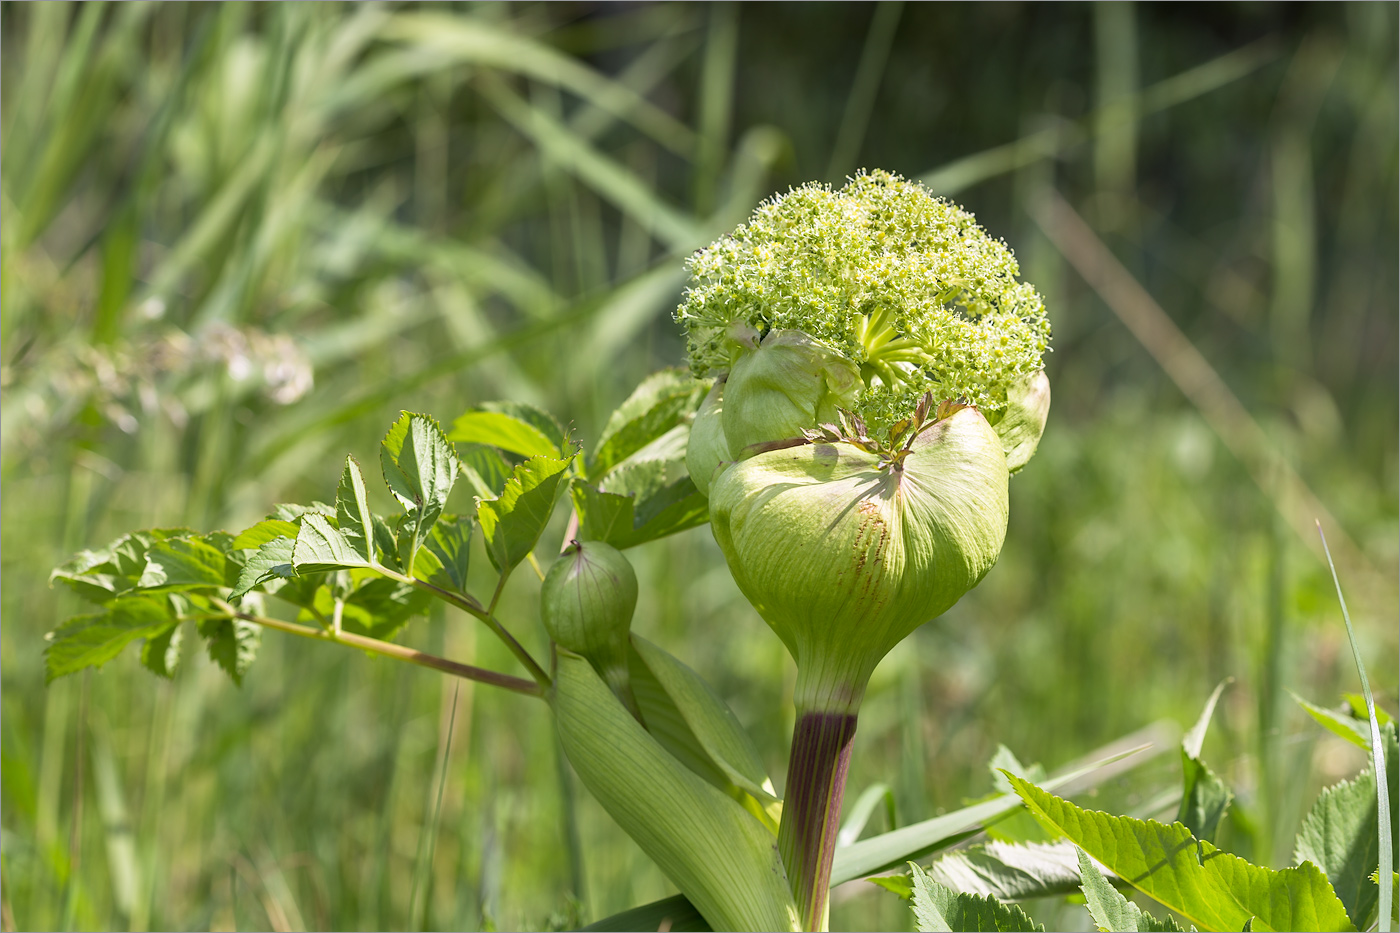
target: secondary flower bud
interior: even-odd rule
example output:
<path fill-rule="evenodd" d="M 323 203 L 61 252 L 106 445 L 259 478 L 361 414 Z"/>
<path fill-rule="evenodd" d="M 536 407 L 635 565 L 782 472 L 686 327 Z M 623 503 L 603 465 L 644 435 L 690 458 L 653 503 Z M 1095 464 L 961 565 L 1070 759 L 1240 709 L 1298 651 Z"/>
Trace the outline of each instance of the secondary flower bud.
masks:
<path fill-rule="evenodd" d="M 836 422 L 839 408 L 853 408 L 864 386 L 856 365 L 798 330 L 770 331 L 753 349 L 740 349 L 732 365 L 724 389 L 728 401 L 723 416 L 723 429 L 730 453 L 742 459 L 753 445 L 802 436 L 802 432 L 824 422 Z"/>
<path fill-rule="evenodd" d="M 541 591 L 541 617 L 546 630 L 557 644 L 586 658 L 630 709 L 636 710 L 628 684 L 629 631 L 638 596 L 638 583 L 631 565 L 622 553 L 604 542 L 573 540 L 546 574 Z"/>
<path fill-rule="evenodd" d="M 919 625 L 945 611 L 981 580 L 999 556 L 1008 520 L 1008 473 L 1000 439 L 976 408 L 953 406 L 954 412 L 919 431 L 903 450 L 874 453 L 848 441 L 822 441 L 759 454 L 723 470 L 710 487 L 712 529 L 741 590 L 788 647 L 798 665 L 797 705 L 800 710 L 850 711 L 857 710 L 869 676 L 881 658 Z"/>

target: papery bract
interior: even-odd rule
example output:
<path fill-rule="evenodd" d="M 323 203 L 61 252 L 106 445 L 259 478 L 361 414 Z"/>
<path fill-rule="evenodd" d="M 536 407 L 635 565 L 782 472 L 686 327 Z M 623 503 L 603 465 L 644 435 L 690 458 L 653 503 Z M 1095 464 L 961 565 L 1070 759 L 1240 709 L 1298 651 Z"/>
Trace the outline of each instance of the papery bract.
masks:
<path fill-rule="evenodd" d="M 846 442 L 813 443 L 759 454 L 726 468 L 710 487 L 712 528 L 740 589 L 789 648 L 798 665 L 797 709 L 855 712 L 871 672 L 884 655 L 922 623 L 944 612 L 981 580 L 998 558 L 1008 521 L 1008 473 L 1000 439 L 977 409 L 964 407 L 919 432 L 906 451 L 893 455 L 869 452 Z"/>

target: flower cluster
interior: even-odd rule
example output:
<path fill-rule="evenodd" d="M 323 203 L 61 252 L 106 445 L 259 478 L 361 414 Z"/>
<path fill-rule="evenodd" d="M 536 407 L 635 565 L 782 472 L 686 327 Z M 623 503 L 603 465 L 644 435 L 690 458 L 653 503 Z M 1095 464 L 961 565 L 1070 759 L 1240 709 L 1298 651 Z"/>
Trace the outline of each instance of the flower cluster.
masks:
<path fill-rule="evenodd" d="M 746 342 L 774 330 L 798 330 L 859 366 L 864 386 L 853 409 L 874 427 L 886 427 L 911 413 L 928 390 L 939 400 L 956 399 L 978 406 L 993 422 L 1005 406 L 1007 391 L 1017 380 L 1039 371 L 1051 336 L 1042 299 L 1032 286 L 1018 280 L 1019 268 L 1009 247 L 987 235 L 971 214 L 897 175 L 879 171 L 859 174 L 839 191 L 813 182 L 763 202 L 746 224 L 694 255 L 687 263 L 692 282 L 674 316 L 687 330 L 690 364 L 697 377 L 727 370 Z"/>

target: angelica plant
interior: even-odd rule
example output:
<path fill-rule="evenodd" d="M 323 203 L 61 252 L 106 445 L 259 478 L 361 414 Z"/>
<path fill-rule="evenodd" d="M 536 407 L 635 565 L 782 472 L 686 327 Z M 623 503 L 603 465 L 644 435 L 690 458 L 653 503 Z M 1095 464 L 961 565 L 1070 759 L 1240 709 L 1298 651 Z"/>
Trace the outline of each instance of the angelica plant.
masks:
<path fill-rule="evenodd" d="M 589 452 L 543 410 L 501 402 L 465 412 L 445 431 L 429 416 L 406 413 L 384 435 L 378 459 L 395 513 L 376 512 L 361 465 L 346 457 L 332 503 L 284 504 L 241 533 L 151 528 L 77 554 L 51 576 L 93 606 L 52 631 L 45 659 L 50 679 L 105 664 L 132 644 L 149 670 L 169 678 L 194 639 L 237 682 L 248 676 L 265 630 L 353 648 L 507 690 L 547 705 L 572 768 L 598 802 L 678 888 L 680 895 L 599 921 L 598 929 L 825 930 L 829 885 L 901 866 L 1025 804 L 1053 832 L 1074 838 L 1086 897 L 1096 919 L 1125 930 L 1156 919 L 1136 916 L 1087 856 L 1204 929 L 1350 929 L 1387 915 L 1387 887 L 1376 897 L 1357 879 L 1387 862 L 1351 858 L 1366 843 L 1365 797 L 1345 788 L 1323 799 L 1299 850 L 1318 862 L 1276 872 L 1218 857 L 1202 860 L 1230 795 L 1198 757 L 1215 696 L 1183 747 L 1186 775 L 1179 826 L 1085 814 L 1049 793 L 1084 770 L 1035 784 L 1009 773 L 1006 795 L 848 845 L 833 865 L 838 822 L 861 704 L 874 666 L 920 625 L 950 608 L 997 562 L 1008 525 L 1008 478 L 1032 457 L 1046 422 L 1050 388 L 1041 367 L 1050 334 L 1041 297 L 1018 276 L 1011 250 L 983 232 L 966 212 L 893 175 L 870 172 L 837 191 L 810 184 L 764 203 L 746 224 L 690 260 L 691 283 L 676 314 L 688 336 L 691 368 L 649 376 L 611 416 Z M 750 735 L 713 689 L 681 660 L 631 630 L 641 585 L 625 551 L 708 522 L 740 589 L 797 660 L 796 719 L 784 794 L 779 794 Z M 923 929 L 1030 929 L 1026 915 L 993 899 L 1004 891 L 954 890 L 960 852 L 881 883 L 911 897 Z M 489 670 L 415 650 L 394 640 L 436 598 L 478 622 L 507 647 L 519 671 Z M 982 849 L 975 855 L 990 877 L 1026 877 L 1039 894 L 1063 893 L 1064 873 L 1023 867 L 1046 853 Z M 501 595 L 527 561 L 542 577 L 538 620 L 502 618 Z M 1370 717 L 1378 795 L 1396 740 Z M 572 513 L 563 539 L 540 547 L 557 506 L 567 500 Z M 537 622 L 549 638 L 548 655 L 536 656 L 519 633 Z M 473 590 L 472 552 L 490 561 L 489 588 Z M 1381 819 L 1380 851 L 1393 844 Z M 1345 904 L 1330 883 L 1344 880 Z"/>

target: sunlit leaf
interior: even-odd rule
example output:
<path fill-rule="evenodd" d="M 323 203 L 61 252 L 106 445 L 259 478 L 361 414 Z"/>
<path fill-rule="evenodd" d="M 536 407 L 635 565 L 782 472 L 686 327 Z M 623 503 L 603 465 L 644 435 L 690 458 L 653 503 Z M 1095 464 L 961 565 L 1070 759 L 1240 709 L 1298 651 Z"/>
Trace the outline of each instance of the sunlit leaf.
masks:
<path fill-rule="evenodd" d="M 308 514 L 303 519 L 293 549 L 292 564 L 297 574 L 328 570 L 371 567 L 372 563 L 356 549 L 339 529 L 331 525 L 327 518 L 317 514 Z"/>
<path fill-rule="evenodd" d="M 448 436 L 449 441 L 493 446 L 512 453 L 527 457 L 537 456 L 560 457 L 559 445 L 553 441 L 537 426 L 508 413 L 486 410 L 468 411 L 456 419 Z"/>
<path fill-rule="evenodd" d="M 567 459 L 533 457 L 517 465 L 499 498 L 478 501 L 478 519 L 486 544 L 488 556 L 498 570 L 506 571 L 514 567 L 533 550 L 566 486 L 565 475 L 573 456 Z"/>
<path fill-rule="evenodd" d="M 1254 865 L 1195 838 L 1179 822 L 1170 825 L 1082 809 L 1012 775 L 1012 786 L 1037 816 L 1136 889 L 1182 915 L 1202 930 L 1241 930 L 1249 922 L 1254 930 L 1295 931 L 1354 931 L 1341 902 L 1319 870 L 1310 864 L 1277 871 Z"/>

